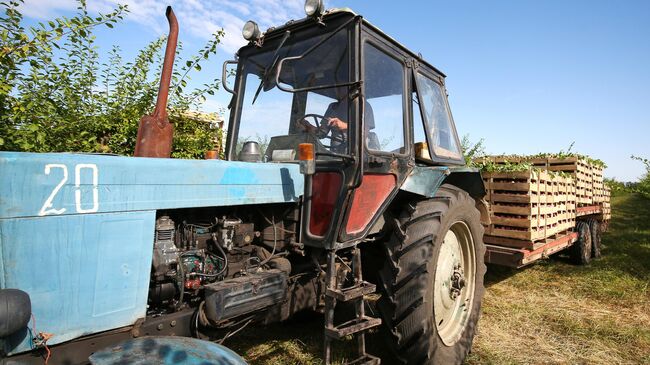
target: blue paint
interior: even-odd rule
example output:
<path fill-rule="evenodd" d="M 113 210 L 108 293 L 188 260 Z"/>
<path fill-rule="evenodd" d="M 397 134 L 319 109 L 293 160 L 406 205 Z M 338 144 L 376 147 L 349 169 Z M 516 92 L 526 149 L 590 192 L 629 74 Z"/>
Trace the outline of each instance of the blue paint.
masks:
<path fill-rule="evenodd" d="M 0 219 L 0 240 L 3 264 L 0 288 L 18 288 L 28 293 L 32 303 L 32 312 L 36 319 L 38 331 L 55 334 L 49 343 L 55 344 L 89 334 L 129 325 L 145 316 L 154 236 L 155 211 L 148 211 L 4 219 Z M 15 353 L 31 349 L 31 337 L 23 332 L 20 339 L 13 338 L 11 344 L 0 342 L 7 353 Z"/>
<path fill-rule="evenodd" d="M 214 160 L 191 160 L 140 158 L 82 154 L 41 154 L 0 152 L 0 219 L 9 218 L 37 216 L 47 199 L 63 178 L 63 168 L 51 168 L 49 175 L 44 173 L 47 164 L 62 164 L 66 166 L 68 179 L 54 198 L 51 205 L 56 209 L 65 209 L 64 215 L 76 213 L 75 194 L 78 189 L 82 209 L 92 209 L 92 172 L 87 168 L 80 169 L 80 187 L 75 189 L 75 167 L 79 164 L 93 164 L 97 166 L 98 178 L 99 212 L 114 212 L 144 210 L 273 203 L 282 202 L 295 202 L 303 192 L 304 181 L 297 164 L 251 163 Z"/>
<path fill-rule="evenodd" d="M 156 210 L 182 208 L 296 202 L 303 193 L 303 179 L 297 164 L 267 164 L 205 160 L 189 160 L 138 158 L 82 154 L 43 154 L 0 152 L 0 288 L 18 288 L 30 294 L 38 331 L 55 334 L 48 344 L 57 344 L 85 335 L 130 325 L 140 318 L 145 318 L 151 264 Z M 31 338 L 26 330 L 0 342 L 0 348 L 10 355 L 31 349 Z M 39 216 L 49 196 L 53 198 L 45 216 Z M 97 184 L 93 184 L 93 171 L 96 167 Z M 47 164 L 51 167 L 46 175 Z"/>
<path fill-rule="evenodd" d="M 143 337 L 135 339 L 128 340 L 110 348 L 93 354 L 90 359 L 92 365 L 116 365 L 120 364 L 141 365 L 149 364 L 170 365 L 182 364 L 189 365 L 246 365 L 245 361 L 234 352 L 223 346 L 210 342 L 192 338 L 174 337 Z"/>

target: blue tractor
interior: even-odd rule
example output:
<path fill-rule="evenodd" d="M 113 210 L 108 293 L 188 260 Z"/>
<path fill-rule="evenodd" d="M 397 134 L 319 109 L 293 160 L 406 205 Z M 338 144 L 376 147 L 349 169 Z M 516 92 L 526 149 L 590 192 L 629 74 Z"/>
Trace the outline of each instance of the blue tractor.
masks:
<path fill-rule="evenodd" d="M 164 68 L 157 112 L 141 121 L 135 157 L 64 153 L 0 153 L 0 363 L 41 363 L 47 355 L 51 364 L 106 363 L 103 350 L 122 342 L 113 352 L 129 353 L 137 345 L 146 355 L 169 335 L 215 340 L 230 337 L 244 326 L 282 321 L 301 311 L 312 310 L 324 313 L 324 361 L 330 364 L 335 341 L 353 336 L 358 342 L 355 364 L 378 364 L 380 359 L 367 353 L 364 333 L 373 328 L 385 330 L 396 359 L 404 363 L 461 363 L 469 351 L 476 331 L 483 292 L 484 261 L 483 226 L 488 220 L 484 186 L 478 172 L 466 166 L 447 100 L 444 74 L 349 9 L 323 10 L 322 1 L 306 1 L 306 18 L 261 32 L 255 22 L 247 22 L 242 35 L 250 42 L 238 51 L 237 60 L 224 63 L 224 87 L 232 93 L 225 160 L 170 160 L 171 128 L 164 115 L 171 61 Z M 341 320 L 334 309 L 346 305 L 354 313 Z M 172 30 L 167 55 L 173 57 L 176 37 Z M 226 83 L 228 68 L 237 66 L 233 84 Z"/>

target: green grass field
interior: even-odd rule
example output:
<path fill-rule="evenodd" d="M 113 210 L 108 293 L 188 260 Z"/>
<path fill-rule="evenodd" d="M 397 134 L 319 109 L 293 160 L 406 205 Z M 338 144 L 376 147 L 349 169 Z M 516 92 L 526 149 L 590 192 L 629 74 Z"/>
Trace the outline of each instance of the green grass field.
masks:
<path fill-rule="evenodd" d="M 612 198 L 613 216 L 609 231 L 603 237 L 603 257 L 587 266 L 574 266 L 562 254 L 520 270 L 513 270 L 500 267 L 489 267 L 485 280 L 487 288 L 477 337 L 466 364 L 650 364 L 650 201 L 636 194 Z M 251 364 L 322 364 L 322 315 L 307 315 L 286 323 L 248 329 L 225 344 L 244 356 Z M 369 352 L 387 357 L 379 334 L 368 338 Z M 350 355 L 351 342 L 338 347 L 336 355 L 341 359 Z"/>

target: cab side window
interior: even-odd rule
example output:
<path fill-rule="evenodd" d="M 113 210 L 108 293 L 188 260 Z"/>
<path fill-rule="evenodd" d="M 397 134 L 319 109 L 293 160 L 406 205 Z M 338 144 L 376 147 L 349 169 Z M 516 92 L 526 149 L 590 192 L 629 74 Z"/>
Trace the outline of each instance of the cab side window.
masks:
<path fill-rule="evenodd" d="M 461 159 L 462 156 L 448 106 L 445 91 L 441 84 L 422 74 L 417 73 L 417 85 L 421 100 L 424 113 L 429 131 L 429 140 L 433 145 L 433 151 L 436 156 L 448 159 Z"/>
<path fill-rule="evenodd" d="M 405 153 L 404 123 L 403 107 L 404 99 L 404 64 L 370 43 L 366 42 L 363 47 L 364 57 L 364 82 L 366 100 L 365 111 L 365 123 L 366 145 L 369 150 L 397 153 L 401 154 Z"/>

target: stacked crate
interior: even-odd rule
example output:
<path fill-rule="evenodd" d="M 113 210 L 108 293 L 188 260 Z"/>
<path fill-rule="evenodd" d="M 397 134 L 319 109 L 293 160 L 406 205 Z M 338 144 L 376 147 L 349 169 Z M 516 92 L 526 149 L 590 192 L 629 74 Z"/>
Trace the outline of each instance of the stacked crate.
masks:
<path fill-rule="evenodd" d="M 594 202 L 594 176 L 592 166 L 586 159 L 575 157 L 568 157 L 564 158 L 547 158 L 547 169 L 550 171 L 563 172 L 573 177 L 576 183 L 576 189 L 577 205 L 592 205 Z M 601 181 L 602 179 L 602 171 L 601 173 Z"/>
<path fill-rule="evenodd" d="M 554 199 L 555 209 L 557 213 L 558 219 L 557 225 L 552 230 L 552 234 L 563 232 L 575 226 L 575 213 L 576 215 L 575 204 L 576 199 L 575 190 L 575 183 L 573 179 L 569 177 L 557 176 L 553 176 L 551 173 L 553 186 L 557 186 L 557 193 L 553 194 Z"/>
<path fill-rule="evenodd" d="M 602 204 L 603 212 L 603 220 L 609 221 L 611 218 L 611 207 L 610 202 L 611 192 L 609 186 L 605 185 L 603 187 L 603 200 L 601 204 Z"/>
<path fill-rule="evenodd" d="M 605 202 L 604 187 L 603 168 L 604 167 L 592 164 L 591 166 L 592 170 L 593 198 L 594 204 L 601 204 Z M 609 199 L 606 200 L 609 201 Z"/>
<path fill-rule="evenodd" d="M 575 208 L 575 195 L 572 179 L 556 176 L 542 170 L 532 169 L 527 171 L 515 172 L 486 172 L 482 174 L 486 188 L 488 192 L 486 198 L 490 204 L 491 212 L 491 224 L 486 231 L 487 235 L 530 241 L 542 240 L 569 229 L 575 224 L 575 214 L 570 211 Z"/>
<path fill-rule="evenodd" d="M 575 179 L 572 177 L 565 177 L 566 187 L 567 191 L 566 200 L 568 220 L 567 224 L 569 229 L 575 227 L 576 222 L 577 206 L 577 188 Z"/>

